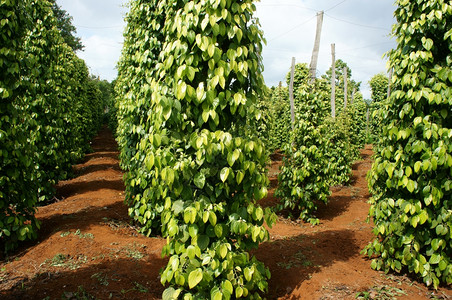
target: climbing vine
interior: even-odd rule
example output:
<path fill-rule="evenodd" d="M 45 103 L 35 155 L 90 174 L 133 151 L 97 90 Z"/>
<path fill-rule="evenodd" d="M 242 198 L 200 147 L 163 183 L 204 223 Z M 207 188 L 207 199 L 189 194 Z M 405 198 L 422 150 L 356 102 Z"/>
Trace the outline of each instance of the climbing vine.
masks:
<path fill-rule="evenodd" d="M 398 47 L 389 53 L 390 66 L 394 68 L 394 91 L 382 111 L 383 132 L 376 151 L 376 157 L 369 176 L 369 184 L 372 195 L 370 214 L 375 224 L 374 232 L 376 239 L 365 248 L 365 253 L 374 258 L 371 266 L 375 269 L 400 272 L 405 270 L 421 278 L 425 284 L 436 288 L 441 283 L 452 284 L 452 233 L 452 154 L 452 120 L 451 116 L 452 72 L 451 66 L 452 56 L 452 33 L 451 24 L 452 6 L 446 1 L 416 1 L 398 0 L 395 15 L 397 22 L 392 31 L 397 38 Z"/>

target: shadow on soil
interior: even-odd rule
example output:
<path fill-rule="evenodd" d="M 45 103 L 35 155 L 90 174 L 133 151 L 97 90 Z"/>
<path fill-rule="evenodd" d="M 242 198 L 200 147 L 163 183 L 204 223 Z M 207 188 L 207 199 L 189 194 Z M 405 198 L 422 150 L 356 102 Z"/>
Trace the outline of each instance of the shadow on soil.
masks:
<path fill-rule="evenodd" d="M 53 214 L 52 216 L 40 219 L 41 224 L 41 228 L 38 234 L 39 236 L 37 242 L 41 242 L 48 238 L 53 233 L 62 230 L 79 229 L 82 231 L 89 228 L 92 225 L 97 224 L 106 219 L 112 219 L 125 222 L 129 222 L 130 220 L 127 213 L 127 208 L 121 201 L 105 207 L 91 206 L 84 208 L 74 213 L 67 214 L 63 213 L 59 214 Z"/>
<path fill-rule="evenodd" d="M 124 191 L 124 185 L 122 179 L 117 180 L 96 180 L 85 182 L 84 181 L 80 182 L 75 182 L 62 185 L 58 186 L 57 191 L 57 198 L 67 198 L 73 196 L 77 194 L 81 194 L 89 192 L 97 191 L 102 189 L 106 189 L 120 191 Z"/>
<path fill-rule="evenodd" d="M 145 259 L 137 260 L 131 258 L 105 259 L 98 264 L 91 264 L 87 266 L 82 265 L 79 269 L 73 270 L 69 270 L 66 268 L 53 268 L 45 272 L 40 273 L 31 279 L 14 280 L 14 282 L 10 282 L 11 286 L 0 292 L 1 299 L 71 299 L 160 299 L 164 288 L 160 283 L 159 278 L 159 270 L 165 266 L 167 262 L 158 255 L 149 255 Z M 2 282 L 2 285 L 8 285 L 8 282 Z M 105 256 L 108 258 L 108 252 Z"/>
<path fill-rule="evenodd" d="M 326 221 L 330 221 L 337 217 L 341 215 L 348 210 L 351 201 L 353 201 L 352 197 L 348 196 L 334 196 L 329 199 L 327 204 L 320 202 L 316 204 L 318 208 L 314 215 L 321 220 L 320 221 L 324 220 Z"/>
<path fill-rule="evenodd" d="M 122 171 L 118 165 L 118 163 L 114 163 L 110 164 L 100 164 L 84 166 L 79 167 L 74 170 L 75 177 L 80 176 L 81 176 L 100 171 L 105 171 L 111 169 L 115 171 L 121 172 Z"/>
<path fill-rule="evenodd" d="M 261 244 L 253 254 L 269 268 L 272 276 L 269 282 L 269 292 L 267 296 L 271 300 L 288 294 L 306 280 L 310 279 L 312 275 L 321 269 L 330 266 L 336 262 L 341 261 L 346 261 L 357 254 L 361 250 L 355 241 L 353 232 L 348 230 L 331 230 L 333 231 L 320 232 L 309 235 L 301 235 L 293 237 L 279 239 Z"/>
<path fill-rule="evenodd" d="M 116 151 L 105 151 L 103 152 L 96 152 L 89 154 L 86 155 L 85 158 L 86 161 L 93 159 L 102 158 L 111 158 L 117 160 L 118 160 L 119 153 Z"/>

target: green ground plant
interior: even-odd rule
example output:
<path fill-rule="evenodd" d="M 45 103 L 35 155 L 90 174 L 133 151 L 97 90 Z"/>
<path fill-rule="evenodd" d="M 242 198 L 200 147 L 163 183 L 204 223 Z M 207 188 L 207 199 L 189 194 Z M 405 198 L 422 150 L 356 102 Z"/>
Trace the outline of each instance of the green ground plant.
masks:
<path fill-rule="evenodd" d="M 71 164 L 82 157 L 85 151 L 89 151 L 88 142 L 100 124 L 99 119 L 102 109 L 97 88 L 89 85 L 87 68 L 84 62 L 76 56 L 71 48 L 64 43 L 52 12 L 52 5 L 49 1 L 13 0 L 1 2 L 0 7 L 1 20 L 0 24 L 2 44 L 0 55 L 1 76 L 0 81 L 0 174 L 0 245 L 3 251 L 7 252 L 15 248 L 20 241 L 36 238 L 39 225 L 34 216 L 35 208 L 38 202 L 52 199 L 54 195 L 54 186 L 58 181 L 66 178 L 71 170 Z"/>
<path fill-rule="evenodd" d="M 170 258 L 161 275 L 162 284 L 169 284 L 163 295 L 164 299 L 183 297 L 187 299 L 207 298 L 218 299 L 241 298 L 260 299 L 267 287 L 268 269 L 247 252 L 268 238 L 268 231 L 262 226 L 265 218 L 270 225 L 274 218 L 270 211 L 257 206 L 254 202 L 266 196 L 268 180 L 265 174 L 265 166 L 268 160 L 264 145 L 256 133 L 258 114 L 256 107 L 258 100 L 264 93 L 261 56 L 262 46 L 262 34 L 253 15 L 255 7 L 252 1 L 233 2 L 221 0 L 203 2 L 164 0 L 145 2 L 135 1 L 131 3 L 133 14 L 128 16 L 129 22 L 117 86 L 120 95 L 118 137 L 121 148 L 121 158 L 126 169 L 127 201 L 130 207 L 129 214 L 143 226 L 143 232 L 149 234 L 161 232 L 169 240 L 162 253 Z M 144 84 L 135 84 L 130 74 L 143 71 Z M 156 39 L 145 39 L 149 33 L 156 33 Z M 131 89 L 124 88 L 127 83 Z"/>
<path fill-rule="evenodd" d="M 370 189 L 372 196 L 369 215 L 373 219 L 375 239 L 366 248 L 364 252 L 372 258 L 372 268 L 379 270 L 411 273 L 422 279 L 425 284 L 437 288 L 441 283 L 452 284 L 452 179 L 452 120 L 451 116 L 452 72 L 451 68 L 452 56 L 452 34 L 450 20 L 452 13 L 452 5 L 446 1 L 416 1 L 398 0 L 395 15 L 397 23 L 392 30 L 397 39 L 397 48 L 389 52 L 390 66 L 394 68 L 393 91 L 389 100 L 381 111 L 382 134 L 375 150 L 375 161 L 368 176 Z"/>

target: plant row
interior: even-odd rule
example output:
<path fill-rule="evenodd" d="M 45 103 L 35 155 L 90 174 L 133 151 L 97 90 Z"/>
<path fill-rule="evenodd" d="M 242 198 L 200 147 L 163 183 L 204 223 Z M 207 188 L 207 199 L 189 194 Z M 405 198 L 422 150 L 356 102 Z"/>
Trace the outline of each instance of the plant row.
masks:
<path fill-rule="evenodd" d="M 72 49 L 65 44 L 57 27 L 50 3 L 46 1 L 18 0 L 10 0 L 0 2 L 0 70 L 0 187 L 0 239 L 2 250 L 8 251 L 17 246 L 18 241 L 35 238 L 39 224 L 34 216 L 38 202 L 53 199 L 55 184 L 70 174 L 72 164 L 79 159 L 88 149 L 89 139 L 93 136 L 100 124 L 103 112 L 102 96 L 95 82 L 89 78 L 88 70 L 84 62 L 76 56 Z"/>
<path fill-rule="evenodd" d="M 452 31 L 451 27 L 452 5 L 447 1 L 414 1 L 398 0 L 395 15 L 397 22 L 392 31 L 397 39 L 397 48 L 389 52 L 390 66 L 394 71 L 394 76 L 392 81 L 393 91 L 388 101 L 384 102 L 379 118 L 382 125 L 381 137 L 375 149 L 375 161 L 368 176 L 370 190 L 372 194 L 370 214 L 375 224 L 374 230 L 375 238 L 365 249 L 365 253 L 372 258 L 372 268 L 380 270 L 412 273 L 423 280 L 425 284 L 437 288 L 441 283 L 450 285 L 452 281 L 452 94 Z"/>
<path fill-rule="evenodd" d="M 319 201 L 326 203 L 330 194 L 330 186 L 347 183 L 350 177 L 352 162 L 358 158 L 359 149 L 363 147 L 366 133 L 365 106 L 361 94 L 357 93 L 353 103 L 344 108 L 343 92 L 342 99 L 338 95 L 338 116 L 334 120 L 331 116 L 331 106 L 330 102 L 331 94 L 330 78 L 321 78 L 311 81 L 307 64 L 296 64 L 294 75 L 294 93 L 295 121 L 292 125 L 290 105 L 287 89 L 282 87 L 272 88 L 269 95 L 262 102 L 266 104 L 261 106 L 262 114 L 268 117 L 259 122 L 265 124 L 265 131 L 257 132 L 272 150 L 278 149 L 284 154 L 283 165 L 278 179 L 279 183 L 275 194 L 281 201 L 278 210 L 286 209 L 295 214 L 302 219 L 314 223 L 319 221 L 314 215 Z M 338 83 L 343 79 L 338 77 Z M 350 85 L 355 83 L 351 80 Z"/>
<path fill-rule="evenodd" d="M 149 1 L 136 0 L 130 2 L 123 52 L 118 66 L 119 76 L 116 84 L 118 117 L 117 138 L 121 153 L 121 166 L 125 170 L 126 202 L 129 206 L 129 215 L 142 226 L 142 233 L 149 235 L 161 234 L 168 239 L 162 253 L 170 259 L 161 274 L 161 283 L 168 285 L 162 299 L 227 299 L 236 298 L 259 299 L 267 289 L 268 269 L 247 252 L 270 236 L 263 223 L 272 224 L 274 215 L 255 203 L 266 195 L 268 180 L 265 174 L 267 159 L 265 147 L 255 132 L 258 100 L 264 89 L 261 54 L 262 33 L 253 14 L 256 8 L 251 0 L 239 1 L 220 0 L 202 1 L 181 1 L 171 0 Z"/>

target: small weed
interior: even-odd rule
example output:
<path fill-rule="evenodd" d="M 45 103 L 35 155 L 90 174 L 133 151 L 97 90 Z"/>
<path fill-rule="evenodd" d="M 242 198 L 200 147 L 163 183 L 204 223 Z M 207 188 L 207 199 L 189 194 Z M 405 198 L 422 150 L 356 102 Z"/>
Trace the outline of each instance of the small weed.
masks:
<path fill-rule="evenodd" d="M 131 225 L 127 222 L 123 221 L 124 220 L 111 219 L 104 217 L 103 220 L 102 224 L 104 224 L 108 226 L 115 231 L 123 229 L 129 229 L 133 230 L 133 235 L 138 235 L 136 234 L 140 231 L 139 230 L 138 228 Z"/>
<path fill-rule="evenodd" d="M 135 287 L 132 288 L 127 290 L 122 289 L 121 292 L 124 295 L 132 291 L 137 291 L 143 293 L 148 293 L 149 290 L 141 284 L 137 282 L 134 282 Z"/>
<path fill-rule="evenodd" d="M 64 265 L 68 258 L 69 257 L 63 254 L 59 253 L 60 254 L 56 254 L 49 262 L 51 266 L 56 266 L 56 267 Z"/>
<path fill-rule="evenodd" d="M 70 255 L 66 255 L 59 253 L 60 254 L 56 254 L 53 258 L 45 260 L 43 264 L 42 265 L 48 264 L 49 266 L 66 268 L 70 270 L 74 270 L 80 268 L 81 265 L 87 262 L 87 258 L 86 256 L 82 254 L 78 255 L 75 257 L 71 257 Z"/>
<path fill-rule="evenodd" d="M 140 292 L 143 293 L 148 293 L 149 290 L 145 287 L 139 283 L 138 282 L 134 282 L 136 288 L 135 289 Z"/>
<path fill-rule="evenodd" d="M 69 231 L 65 232 L 64 232 L 60 234 L 61 237 L 65 237 L 71 234 L 71 232 Z"/>
<path fill-rule="evenodd" d="M 0 270 L 0 281 L 1 281 L 5 280 L 8 276 L 7 270 L 6 267 L 2 267 Z"/>
<path fill-rule="evenodd" d="M 75 233 L 73 233 L 74 235 L 79 237 L 81 239 L 83 238 L 94 239 L 94 235 L 91 233 L 82 233 L 80 229 L 77 229 Z M 69 231 L 65 232 L 63 232 L 59 235 L 62 237 L 65 237 L 70 235 L 72 233 Z"/>
<path fill-rule="evenodd" d="M 351 187 L 351 197 L 354 198 L 360 195 L 361 191 L 361 188 L 355 187 Z"/>
<path fill-rule="evenodd" d="M 81 233 L 80 229 L 76 229 L 78 230 L 73 234 L 79 237 L 80 238 L 85 238 L 94 239 L 94 235 L 91 233 Z"/>
<path fill-rule="evenodd" d="M 443 293 L 439 294 L 435 294 L 435 292 L 433 292 L 429 295 L 429 299 L 434 300 L 444 300 L 451 299 L 451 297 Z"/>
<path fill-rule="evenodd" d="M 102 259 L 101 260 L 105 258 L 105 253 L 104 255 L 103 253 L 99 255 L 91 258 L 92 261 L 93 259 L 93 261 L 98 259 Z"/>
<path fill-rule="evenodd" d="M 277 265 L 287 270 L 296 267 L 304 266 L 305 267 L 311 266 L 313 265 L 311 261 L 307 260 L 305 256 L 302 252 L 303 251 L 298 251 L 298 252 L 294 254 L 290 260 L 283 262 L 278 262 Z"/>
<path fill-rule="evenodd" d="M 108 286 L 109 284 L 108 279 L 108 275 L 101 272 L 100 272 L 92 275 L 91 278 L 94 278 L 98 280 L 101 285 Z"/>
<path fill-rule="evenodd" d="M 144 249 L 147 246 L 140 244 L 138 244 L 134 242 L 133 244 L 130 244 L 125 247 L 125 249 L 127 257 L 134 258 L 132 259 L 138 260 L 142 259 L 144 256 L 144 252 L 143 254 L 140 250 Z"/>
<path fill-rule="evenodd" d="M 394 287 L 386 285 L 382 285 L 378 286 L 375 286 L 367 291 L 359 292 L 357 293 L 355 298 L 358 299 L 362 299 L 383 300 L 396 300 L 398 296 L 406 295 L 406 293 L 401 289 Z"/>
<path fill-rule="evenodd" d="M 83 286 L 79 286 L 78 289 L 78 291 L 74 293 L 72 292 L 64 292 L 62 295 L 62 300 L 96 300 L 97 298 L 90 294 L 85 290 Z"/>

